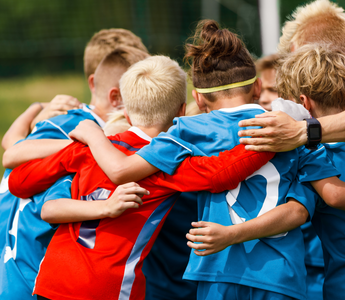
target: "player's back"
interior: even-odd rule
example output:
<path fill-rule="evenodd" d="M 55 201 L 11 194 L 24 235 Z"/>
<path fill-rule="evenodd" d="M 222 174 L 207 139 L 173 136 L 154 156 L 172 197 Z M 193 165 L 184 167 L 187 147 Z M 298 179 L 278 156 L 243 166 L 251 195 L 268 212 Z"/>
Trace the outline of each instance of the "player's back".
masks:
<path fill-rule="evenodd" d="M 7 169 L 4 174 L 1 185 L 0 192 L 0 203 L 1 207 L 0 222 L 0 246 L 1 250 L 0 277 L 0 299 L 14 299 L 30 297 L 39 266 L 50 240 L 56 229 L 51 226 L 42 220 L 40 214 L 43 203 L 51 198 L 53 193 L 58 197 L 69 197 L 70 193 L 70 183 L 61 183 L 50 189 L 45 193 L 26 199 L 21 199 L 11 194 L 8 188 L 8 180 L 11 170 Z M 94 121 L 103 127 L 104 123 L 85 103 L 82 108 L 71 110 L 65 115 L 58 116 L 39 122 L 27 139 L 69 139 L 68 133 L 76 127 L 81 120 L 89 119 Z M 22 291 L 19 296 L 18 290 Z M 55 192 L 59 190 L 59 195 Z"/>
<path fill-rule="evenodd" d="M 50 298 L 56 297 L 61 293 L 71 298 L 76 297 L 82 297 L 86 299 L 117 299 L 123 297 L 134 299 L 143 299 L 145 295 L 145 279 L 141 270 L 144 259 L 148 253 L 162 225 L 165 218 L 178 197 L 172 189 L 168 194 L 166 189 L 156 188 L 154 179 L 148 183 L 139 183 L 150 191 L 150 195 L 144 198 L 144 204 L 138 209 L 128 209 L 120 216 L 114 219 L 110 218 L 60 225 L 51 242 L 37 278 L 35 293 Z M 79 169 L 72 183 L 72 198 L 89 201 L 107 199 L 116 188 L 95 162 L 87 146 L 76 144 L 80 156 L 72 163 L 74 168 Z M 128 155 L 133 154 L 140 148 L 149 143 L 149 136 L 145 141 L 143 131 L 138 137 L 134 132 L 128 131 L 110 138 L 114 146 Z M 75 284 L 70 285 L 71 278 Z"/>
<path fill-rule="evenodd" d="M 302 234 L 299 228 L 279 237 L 256 240 L 237 245 L 233 245 L 218 253 L 209 256 L 201 257 L 196 255 L 192 252 L 184 278 L 199 281 L 217 281 L 237 283 L 263 289 L 266 289 L 298 298 L 303 300 L 305 293 L 304 245 Z M 302 181 L 316 180 L 327 177 L 328 170 L 324 168 L 321 174 L 320 165 L 329 162 L 325 151 L 320 150 L 313 153 L 308 150 L 300 148 L 283 154 L 278 154 L 262 168 L 249 177 L 234 190 L 217 194 L 202 192 L 198 193 L 199 220 L 214 222 L 227 226 L 251 219 L 256 217 L 280 204 L 285 203 L 287 195 L 291 195 L 304 204 L 312 215 L 315 204 L 297 193 L 296 176 Z M 148 152 L 156 149 L 159 145 L 159 140 L 163 141 L 160 148 L 171 155 L 177 147 L 194 155 L 216 155 L 220 152 L 235 147 L 239 142 L 238 134 L 239 129 L 238 122 L 243 119 L 249 119 L 264 111 L 260 106 L 253 104 L 248 104 L 233 108 L 222 109 L 198 116 L 175 119 L 175 125 L 165 134 L 160 135 L 156 142 L 151 144 L 146 152 L 142 152 L 145 148 L 139 152 L 145 159 L 149 156 Z M 188 145 L 179 146 L 185 141 L 194 146 L 186 150 Z M 156 159 L 164 162 L 164 153 L 160 158 L 155 151 Z M 176 143 L 172 147 L 166 146 L 166 142 L 173 144 L 176 136 Z M 333 166 L 329 171 L 334 175 Z M 170 153 L 169 148 L 174 148 Z M 298 171 L 303 168 L 303 172 Z M 155 147 L 151 150 L 150 146 Z M 314 156 L 318 157 L 317 161 Z"/>
<path fill-rule="evenodd" d="M 312 220 L 313 225 L 317 233 L 321 240 L 324 254 L 325 264 L 324 299 L 342 299 L 345 292 L 345 288 L 343 283 L 345 279 L 345 256 L 344 252 L 345 244 L 345 211 L 333 208 L 325 204 L 323 200 L 319 197 L 318 202 L 314 216 Z M 340 179 L 344 181 L 345 179 L 345 143 L 334 143 L 332 144 L 324 144 L 328 154 L 334 165 L 341 173 Z"/>

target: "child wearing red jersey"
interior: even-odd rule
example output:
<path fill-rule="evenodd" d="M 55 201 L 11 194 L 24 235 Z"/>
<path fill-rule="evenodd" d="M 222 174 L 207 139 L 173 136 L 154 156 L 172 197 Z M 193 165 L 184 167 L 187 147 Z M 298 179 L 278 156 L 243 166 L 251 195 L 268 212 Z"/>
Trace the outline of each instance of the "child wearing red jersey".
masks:
<path fill-rule="evenodd" d="M 64 224 L 60 226 L 49 246 L 36 281 L 35 294 L 54 299 L 145 299 L 145 279 L 141 270 L 143 260 L 148 253 L 167 215 L 178 196 L 177 191 L 209 190 L 215 192 L 231 188 L 256 169 L 267 162 L 269 154 L 242 153 L 241 159 L 262 155 L 253 169 L 251 164 L 254 160 L 237 170 L 239 174 L 226 167 L 231 161 L 228 156 L 220 156 L 220 160 L 216 163 L 209 157 L 187 159 L 172 177 L 159 172 L 139 183 L 142 187 L 150 191 L 150 195 L 144 196 L 142 200 L 135 198 L 133 207 L 124 211 L 122 215 L 118 216 L 124 208 L 115 209 L 120 213 L 109 215 L 104 201 L 87 201 L 89 200 L 106 200 L 116 187 L 106 176 L 94 160 L 88 147 L 80 143 L 74 143 L 61 151 L 45 159 L 28 163 L 13 171 L 9 184 L 11 191 L 17 195 L 34 194 L 50 185 L 58 178 L 67 173 L 77 172 L 72 184 L 72 197 L 83 201 L 69 201 L 73 207 L 59 204 L 68 201 L 64 199 L 48 201 L 42 209 L 42 217 L 48 221 L 58 222 L 92 220 L 83 222 Z M 132 85 L 122 96 L 133 127 L 127 132 L 110 137 L 112 144 L 129 156 L 145 145 L 161 131 L 167 130 L 175 116 L 184 115 L 186 92 L 186 81 L 185 74 L 177 64 L 168 58 L 157 56 L 145 60 L 132 66 L 121 79 L 120 87 L 127 84 Z M 93 208 L 85 210 L 86 205 Z M 232 181 L 230 175 L 237 178 Z M 244 170 L 248 174 L 240 174 Z"/>

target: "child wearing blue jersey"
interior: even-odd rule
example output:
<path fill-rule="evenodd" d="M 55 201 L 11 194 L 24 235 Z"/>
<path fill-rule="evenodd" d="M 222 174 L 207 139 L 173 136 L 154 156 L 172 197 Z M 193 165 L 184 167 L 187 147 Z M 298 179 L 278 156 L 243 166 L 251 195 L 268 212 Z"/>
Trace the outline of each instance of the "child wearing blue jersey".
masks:
<path fill-rule="evenodd" d="M 51 226 L 43 221 L 40 216 L 42 205 L 53 197 L 60 198 L 70 198 L 70 186 L 71 180 L 63 180 L 44 193 L 25 199 L 21 199 L 14 196 L 8 191 L 8 180 L 11 170 L 7 169 L 1 183 L 0 196 L 1 214 L 0 239 L 1 243 L 0 252 L 0 299 L 31 299 L 36 297 L 31 295 L 40 262 L 44 255 L 49 242 L 55 231 Z M 64 144 L 70 143 L 68 133 L 77 126 L 80 121 L 87 119 L 102 127 L 110 112 L 122 101 L 119 93 L 118 82 L 121 76 L 131 64 L 148 57 L 146 53 L 130 47 L 121 47 L 109 54 L 101 63 L 95 73 L 95 109 L 85 105 L 80 109 L 70 110 L 67 115 L 62 115 L 40 122 L 26 140 L 9 148 L 4 157 L 4 167 L 14 168 L 17 159 L 24 160 L 36 155 L 40 155 L 40 142 L 46 142 L 53 145 L 53 140 L 45 139 L 66 140 L 57 142 Z"/>
<path fill-rule="evenodd" d="M 189 237 L 194 242 L 202 242 L 205 236 L 210 240 L 209 233 L 218 240 L 216 250 L 211 243 L 189 244 L 198 250 L 191 254 L 184 278 L 198 282 L 198 299 L 305 299 L 305 274 L 303 237 L 299 228 L 292 230 L 306 221 L 308 215 L 312 216 L 314 212 L 314 200 L 309 196 L 310 191 L 302 186 L 299 182 L 317 181 L 331 176 L 333 181 L 338 173 L 331 164 L 324 149 L 320 147 L 317 152 L 302 148 L 278 155 L 262 168 L 244 181 L 234 190 L 217 194 L 198 192 L 198 202 L 199 220 L 207 221 L 207 227 L 195 222 L 195 227 L 203 226 L 201 236 Z M 187 58 L 192 58 L 192 73 L 195 90 L 193 95 L 200 109 L 209 113 L 193 117 L 174 119 L 174 125 L 166 134 L 161 134 L 153 140 L 149 147 L 145 147 L 129 159 L 122 157 L 91 123 L 85 123 L 70 134 L 89 145 L 95 158 L 107 175 L 115 182 L 126 181 L 134 176 L 136 181 L 149 169 L 156 167 L 170 174 L 174 171 L 185 155 L 215 155 L 238 144 L 238 121 L 252 117 L 265 111 L 259 106 L 251 103 L 260 96 L 260 81 L 255 78 L 255 66 L 247 50 L 237 36 L 225 29 L 221 30 L 215 21 L 203 21 L 198 26 L 193 45 L 187 45 Z M 263 220 L 264 224 L 274 223 L 275 226 L 252 227 L 249 231 L 239 231 L 259 223 L 255 220 Z M 263 239 L 243 242 L 252 238 L 277 234 L 282 231 L 288 232 Z M 82 133 L 87 128 L 87 135 Z M 214 253 L 211 257 L 204 255 Z"/>
<path fill-rule="evenodd" d="M 330 45 L 306 45 L 301 48 L 287 57 L 279 69 L 277 76 L 277 86 L 282 96 L 290 96 L 300 102 L 309 110 L 313 117 L 319 117 L 331 115 L 344 111 L 345 107 L 345 72 L 344 68 L 345 62 L 345 54 L 343 50 Z M 345 219 L 345 213 L 342 205 L 338 205 L 335 198 L 333 203 L 324 201 L 325 191 L 317 197 L 316 208 L 312 223 L 321 241 L 324 255 L 325 269 L 325 277 L 323 289 L 323 299 L 342 299 L 345 293 L 345 288 L 343 283 L 345 279 L 345 268 L 344 245 L 345 237 L 344 233 Z M 344 168 L 345 166 L 345 143 L 336 143 L 326 144 L 324 145 L 330 158 L 335 166 L 341 174 L 340 179 L 345 180 Z M 306 184 L 308 188 L 313 189 L 310 185 Z"/>

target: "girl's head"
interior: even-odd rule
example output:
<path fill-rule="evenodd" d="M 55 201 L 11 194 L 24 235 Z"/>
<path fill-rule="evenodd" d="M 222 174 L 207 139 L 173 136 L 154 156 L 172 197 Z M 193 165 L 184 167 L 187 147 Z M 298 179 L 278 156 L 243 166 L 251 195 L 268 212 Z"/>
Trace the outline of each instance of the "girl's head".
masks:
<path fill-rule="evenodd" d="M 205 98 L 211 102 L 215 101 L 221 98 L 231 98 L 240 94 L 249 93 L 255 80 L 256 72 L 254 63 L 248 51 L 243 43 L 238 36 L 227 29 L 220 29 L 218 23 L 212 20 L 203 20 L 198 23 L 196 31 L 192 43 L 186 45 L 186 53 L 185 58 L 191 66 L 191 74 L 194 86 L 198 92 L 202 93 Z M 243 86 L 232 88 L 223 87 L 230 84 L 243 82 L 250 80 Z M 222 88 L 210 91 L 202 89 L 209 88 L 214 88 L 217 87 L 222 87 Z"/>
<path fill-rule="evenodd" d="M 299 102 L 305 103 L 304 98 L 312 99 L 312 100 L 323 115 L 335 110 L 345 110 L 345 53 L 340 48 L 336 48 L 329 44 L 311 44 L 303 46 L 296 51 L 289 54 L 282 60 L 280 65 L 277 70 L 277 83 L 278 94 L 285 99 L 292 98 Z"/>

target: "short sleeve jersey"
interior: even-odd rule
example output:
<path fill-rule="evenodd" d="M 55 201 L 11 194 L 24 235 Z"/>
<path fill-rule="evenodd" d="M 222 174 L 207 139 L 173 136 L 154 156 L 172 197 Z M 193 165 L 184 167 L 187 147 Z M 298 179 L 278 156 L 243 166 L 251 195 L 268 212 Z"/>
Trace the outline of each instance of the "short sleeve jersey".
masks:
<path fill-rule="evenodd" d="M 57 189 L 48 190 L 47 192 L 27 199 L 21 199 L 11 194 L 8 188 L 8 180 L 11 170 L 7 169 L 5 172 L 0 185 L 0 203 L 1 207 L 0 218 L 0 244 L 1 248 L 0 269 L 0 300 L 6 292 L 6 299 L 25 299 L 30 298 L 39 266 L 50 240 L 56 229 L 52 227 L 41 219 L 40 215 L 42 206 L 45 201 L 51 199 L 50 195 L 54 195 L 58 198 L 71 198 L 70 187 L 71 181 L 62 181 Z M 80 121 L 87 119 L 93 120 L 101 126 L 104 126 L 104 121 L 97 116 L 88 106 L 84 104 L 82 109 L 71 110 L 65 115 L 61 115 L 38 123 L 27 139 L 68 139 L 68 133 L 76 127 Z M 21 290 L 21 296 L 17 293 Z M 15 286 L 12 282 L 16 282 Z"/>
<path fill-rule="evenodd" d="M 322 243 L 325 263 L 325 278 L 323 290 L 325 299 L 342 299 L 345 293 L 345 288 L 344 284 L 345 276 L 345 254 L 344 250 L 345 246 L 345 211 L 333 208 L 325 204 L 323 200 L 320 197 L 316 209 L 315 214 L 312 220 L 313 225 Z M 340 180 L 345 181 L 345 143 L 335 143 L 333 144 L 324 144 L 325 147 L 330 158 L 335 166 L 341 173 Z"/>
<path fill-rule="evenodd" d="M 315 201 L 302 192 L 293 189 L 303 189 L 294 184 L 297 178 L 303 182 L 339 175 L 328 158 L 325 149 L 321 147 L 318 151 L 311 152 L 303 147 L 289 152 L 278 154 L 262 168 L 249 177 L 234 190 L 217 194 L 198 192 L 198 208 L 200 220 L 214 222 L 227 226 L 252 219 L 285 202 L 288 195 L 293 196 L 304 205 L 312 217 L 315 207 Z M 201 281 L 214 281 L 229 282 L 281 293 L 299 299 L 305 299 L 305 287 L 304 245 L 302 234 L 299 228 L 278 237 L 255 240 L 240 244 L 231 246 L 218 253 L 209 256 L 201 257 L 191 253 L 189 263 L 184 275 L 185 279 Z M 175 125 L 165 134 L 161 134 L 148 145 L 137 153 L 152 164 L 168 173 L 173 173 L 185 154 L 200 155 L 216 155 L 220 152 L 236 146 L 239 142 L 238 132 L 241 128 L 237 125 L 240 120 L 251 118 L 264 111 L 259 105 L 250 104 L 230 109 L 223 109 L 198 116 L 175 119 Z"/>
<path fill-rule="evenodd" d="M 78 298 L 93 299 L 143 299 L 145 295 L 145 279 L 141 269 L 143 261 L 150 249 L 167 215 L 179 194 L 175 191 L 187 191 L 201 190 L 219 191 L 214 189 L 210 179 L 224 170 L 221 166 L 218 171 L 209 166 L 213 163 L 192 164 L 191 160 L 204 162 L 204 158 L 190 158 L 185 160 L 173 177 L 160 172 L 138 183 L 150 191 L 150 195 L 143 197 L 143 205 L 138 209 L 128 209 L 120 217 L 60 225 L 48 248 L 37 278 L 34 293 L 51 299 L 74 299 Z M 71 172 L 76 173 L 72 183 L 72 198 L 89 201 L 94 200 L 106 200 L 112 193 L 116 187 L 103 172 L 94 160 L 90 150 L 86 145 L 76 142 L 43 160 L 37 160 L 24 164 L 12 172 L 9 183 L 11 191 L 18 195 L 37 192 L 37 185 L 46 187 L 54 178 Z M 132 154 L 149 142 L 149 137 L 139 129 L 135 127 L 126 132 L 109 138 L 112 144 L 127 155 Z M 224 182 L 225 186 L 230 180 L 226 179 Z M 213 158 L 206 158 L 209 162 Z M 229 161 L 228 157 L 224 160 Z"/>

